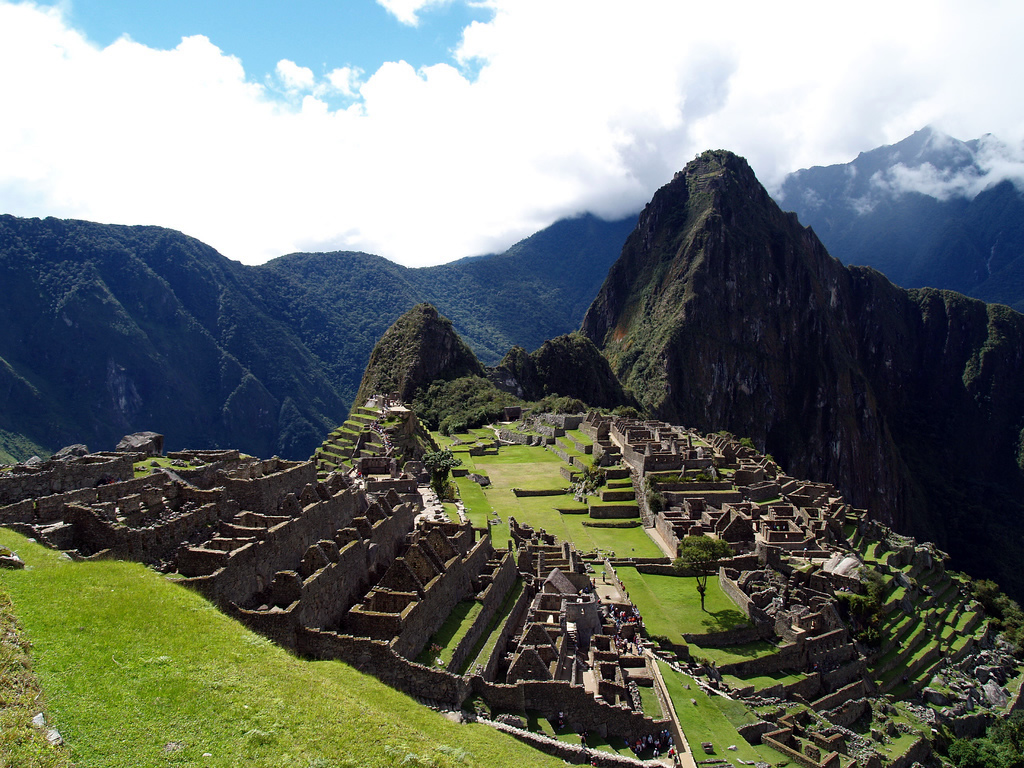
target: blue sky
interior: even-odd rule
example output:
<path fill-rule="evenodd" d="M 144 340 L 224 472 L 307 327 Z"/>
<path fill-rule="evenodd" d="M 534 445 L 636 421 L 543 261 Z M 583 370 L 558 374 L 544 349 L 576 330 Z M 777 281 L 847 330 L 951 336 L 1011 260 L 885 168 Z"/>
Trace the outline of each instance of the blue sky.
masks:
<path fill-rule="evenodd" d="M 1024 4 L 1016 0 L 859 1 L 856 8 L 814 0 L 718 0 L 352 0 L 348 2 L 154 2 L 104 0 L 0 1 L 0 213 L 166 226 L 201 239 L 231 258 L 253 264 L 294 251 L 362 250 L 409 265 L 427 265 L 500 250 L 561 218 L 587 212 L 610 218 L 636 212 L 695 155 L 708 148 L 726 148 L 745 156 L 770 190 L 789 172 L 813 165 L 847 162 L 863 151 L 899 140 L 928 124 L 963 140 L 993 133 L 1005 141 L 985 159 L 993 176 L 1024 178 L 1024 109 L 1018 97 L 1024 66 L 1019 50 Z"/>
<path fill-rule="evenodd" d="M 376 71 L 384 62 L 404 60 L 416 68 L 443 62 L 452 62 L 463 28 L 475 20 L 487 20 L 493 15 L 487 8 L 452 2 L 419 12 L 416 25 L 404 24 L 375 0 L 207 0 L 200 2 L 193 0 L 74 0 L 69 5 L 68 20 L 99 45 L 107 46 L 126 33 L 134 40 L 156 49 L 173 49 L 183 37 L 202 34 L 225 53 L 240 58 L 249 77 L 259 80 L 273 74 L 280 59 L 289 59 L 322 75 L 338 67 L 357 67 L 366 72 Z"/>

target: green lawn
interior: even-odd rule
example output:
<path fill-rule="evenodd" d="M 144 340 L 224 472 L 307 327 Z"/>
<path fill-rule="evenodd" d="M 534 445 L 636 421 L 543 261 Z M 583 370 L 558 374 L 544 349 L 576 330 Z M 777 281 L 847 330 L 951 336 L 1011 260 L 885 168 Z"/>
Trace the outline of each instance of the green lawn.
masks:
<path fill-rule="evenodd" d="M 717 666 L 742 662 L 770 655 L 778 651 L 778 647 L 771 642 L 763 641 L 757 641 L 749 643 L 724 647 L 703 647 L 693 643 L 689 644 L 691 656 L 707 659 L 714 662 Z"/>
<path fill-rule="evenodd" d="M 468 632 L 482 609 L 482 603 L 475 600 L 462 600 L 456 605 L 440 628 L 430 640 L 417 659 L 418 662 L 427 666 L 438 666 L 446 669 L 458 645 Z"/>
<path fill-rule="evenodd" d="M 589 519 L 586 515 L 560 514 L 556 508 L 585 510 L 587 505 L 575 502 L 571 496 L 516 497 L 511 489 L 515 487 L 536 490 L 568 487 L 568 482 L 558 471 L 564 464 L 556 455 L 539 447 L 529 446 L 503 446 L 498 456 L 475 457 L 477 470 L 491 478 L 491 485 L 482 491 L 487 502 L 506 525 L 509 517 L 514 517 L 520 523 L 543 529 L 559 538 L 572 543 L 583 552 L 598 550 L 623 557 L 659 557 L 663 554 L 642 528 L 626 529 L 584 527 L 583 521 Z M 496 530 L 493 537 L 497 543 L 499 537 Z"/>
<path fill-rule="evenodd" d="M 653 686 L 638 686 L 643 706 L 644 713 L 654 719 L 659 719 L 663 717 L 662 707 Z"/>
<path fill-rule="evenodd" d="M 737 758 L 750 762 L 763 761 L 773 764 L 785 762 L 787 758 L 767 747 L 750 745 L 739 733 L 726 715 L 696 684 L 690 677 L 676 673 L 665 662 L 659 662 L 659 666 L 679 721 L 696 761 L 712 758 L 702 750 L 701 742 L 712 742 L 715 756 L 723 757 L 732 762 Z M 727 749 L 732 745 L 738 748 L 734 751 Z"/>
<path fill-rule="evenodd" d="M 639 573 L 635 568 L 619 566 L 616 571 L 627 590 L 630 598 L 642 614 L 649 634 L 667 637 L 673 643 L 684 644 L 683 633 L 700 634 L 723 631 L 748 624 L 748 620 L 726 594 L 718 587 L 718 576 L 711 576 L 708 581 L 706 597 L 706 610 L 702 612 L 695 577 L 681 577 Z"/>
<path fill-rule="evenodd" d="M 455 725 L 401 694 L 339 662 L 312 662 L 298 659 L 226 617 L 198 595 L 137 564 L 112 561 L 73 563 L 7 530 L 0 530 L 0 543 L 17 551 L 30 567 L 0 576 L 32 649 L 32 660 L 54 726 L 63 734 L 77 767 L 217 766 L 332 767 L 417 765 L 422 766 L 561 765 L 561 761 L 533 750 L 484 726 Z"/>

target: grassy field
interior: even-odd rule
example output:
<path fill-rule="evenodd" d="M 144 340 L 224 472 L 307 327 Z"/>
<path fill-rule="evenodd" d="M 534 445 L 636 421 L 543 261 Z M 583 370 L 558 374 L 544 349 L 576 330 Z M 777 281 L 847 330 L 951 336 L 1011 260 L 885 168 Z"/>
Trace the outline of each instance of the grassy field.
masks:
<path fill-rule="evenodd" d="M 729 718 L 696 684 L 692 678 L 676 673 L 664 662 L 658 663 L 675 710 L 696 761 L 710 759 L 701 746 L 702 742 L 710 742 L 713 746 L 715 756 L 723 757 L 732 762 L 737 758 L 750 762 L 763 761 L 773 764 L 785 763 L 788 759 L 769 748 L 762 746 L 752 747 L 738 732 Z M 734 751 L 727 748 L 733 745 L 738 748 Z"/>
<path fill-rule="evenodd" d="M 32 660 L 53 724 L 65 738 L 76 766 L 144 767 L 177 765 L 336 768 L 355 766 L 434 766 L 561 765 L 561 761 L 537 752 L 482 725 L 456 725 L 371 678 L 339 662 L 313 662 L 297 659 L 221 614 L 204 599 L 138 564 L 111 561 L 75 564 L 7 530 L 0 530 L 0 543 L 17 551 L 30 567 L 2 573 L 2 587 L 10 594 L 15 614 L 32 646 Z"/>
<path fill-rule="evenodd" d="M 506 526 L 510 515 L 519 522 L 543 529 L 561 539 L 572 543 L 582 552 L 599 551 L 624 557 L 660 557 L 662 553 L 641 528 L 625 529 L 587 527 L 582 523 L 590 518 L 584 514 L 561 514 L 557 509 L 585 510 L 587 505 L 574 501 L 571 496 L 516 497 L 511 488 L 538 490 L 567 488 L 569 484 L 559 471 L 564 464 L 555 454 L 542 448 L 529 446 L 503 446 L 497 456 L 474 456 L 476 471 L 487 474 L 492 485 L 482 491 L 487 502 Z M 498 530 L 493 536 L 498 542 Z"/>
<path fill-rule="evenodd" d="M 748 625 L 748 620 L 726 594 L 718 587 L 718 576 L 711 576 L 708 581 L 706 597 L 706 610 L 702 612 L 694 578 L 639 573 L 635 568 L 620 566 L 616 570 L 630 597 L 642 614 L 649 634 L 667 637 L 675 644 L 684 644 L 683 633 L 700 634 L 722 631 Z"/>

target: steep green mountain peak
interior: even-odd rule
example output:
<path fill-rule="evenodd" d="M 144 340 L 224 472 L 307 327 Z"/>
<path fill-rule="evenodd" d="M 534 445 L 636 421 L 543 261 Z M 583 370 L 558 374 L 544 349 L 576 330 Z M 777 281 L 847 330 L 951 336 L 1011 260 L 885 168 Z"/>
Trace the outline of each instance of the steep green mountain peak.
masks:
<path fill-rule="evenodd" d="M 484 368 L 456 332 L 448 319 L 439 315 L 435 307 L 425 302 L 415 306 L 400 317 L 387 329 L 372 351 L 355 401 L 358 406 L 375 393 L 397 393 L 402 401 L 411 402 L 417 390 L 438 379 L 450 380 L 466 376 L 485 376 Z"/>

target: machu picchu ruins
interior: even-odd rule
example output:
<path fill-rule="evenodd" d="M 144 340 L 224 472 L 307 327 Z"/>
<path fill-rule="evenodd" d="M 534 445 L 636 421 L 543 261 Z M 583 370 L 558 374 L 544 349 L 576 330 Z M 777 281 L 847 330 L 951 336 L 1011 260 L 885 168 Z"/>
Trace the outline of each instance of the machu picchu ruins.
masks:
<path fill-rule="evenodd" d="M 231 450 L 163 452 L 158 434 L 126 441 L 114 452 L 88 453 L 85 448 L 0 473 L 0 523 L 78 560 L 117 558 L 142 562 L 203 595 L 228 615 L 304 658 L 341 660 L 430 706 L 497 727 L 570 762 L 625 765 L 637 759 L 713 768 L 782 760 L 809 767 L 908 766 L 927 757 L 938 727 L 966 736 L 1020 707 L 1019 665 L 940 550 L 895 533 L 845 501 L 832 485 L 791 478 L 775 461 L 735 436 L 595 412 L 573 415 L 506 413 L 514 419 L 454 437 L 428 433 L 396 396 L 376 395 L 333 431 L 308 462 L 252 458 Z M 544 457 L 550 480 L 495 491 L 598 535 L 641 535 L 650 549 L 591 546 L 490 509 L 481 516 L 464 489 L 489 487 L 501 465 L 486 465 L 511 451 Z M 677 557 L 688 536 L 726 541 L 730 554 L 715 565 L 718 607 L 690 626 L 670 626 L 639 599 L 648 579 L 688 585 L 689 573 Z M 731 725 L 742 744 L 723 744 L 692 725 L 698 695 L 735 703 Z M 437 498 L 422 459 L 442 446 L 478 466 L 453 471 L 462 500 Z M 564 736 L 579 733 L 580 747 Z"/>

